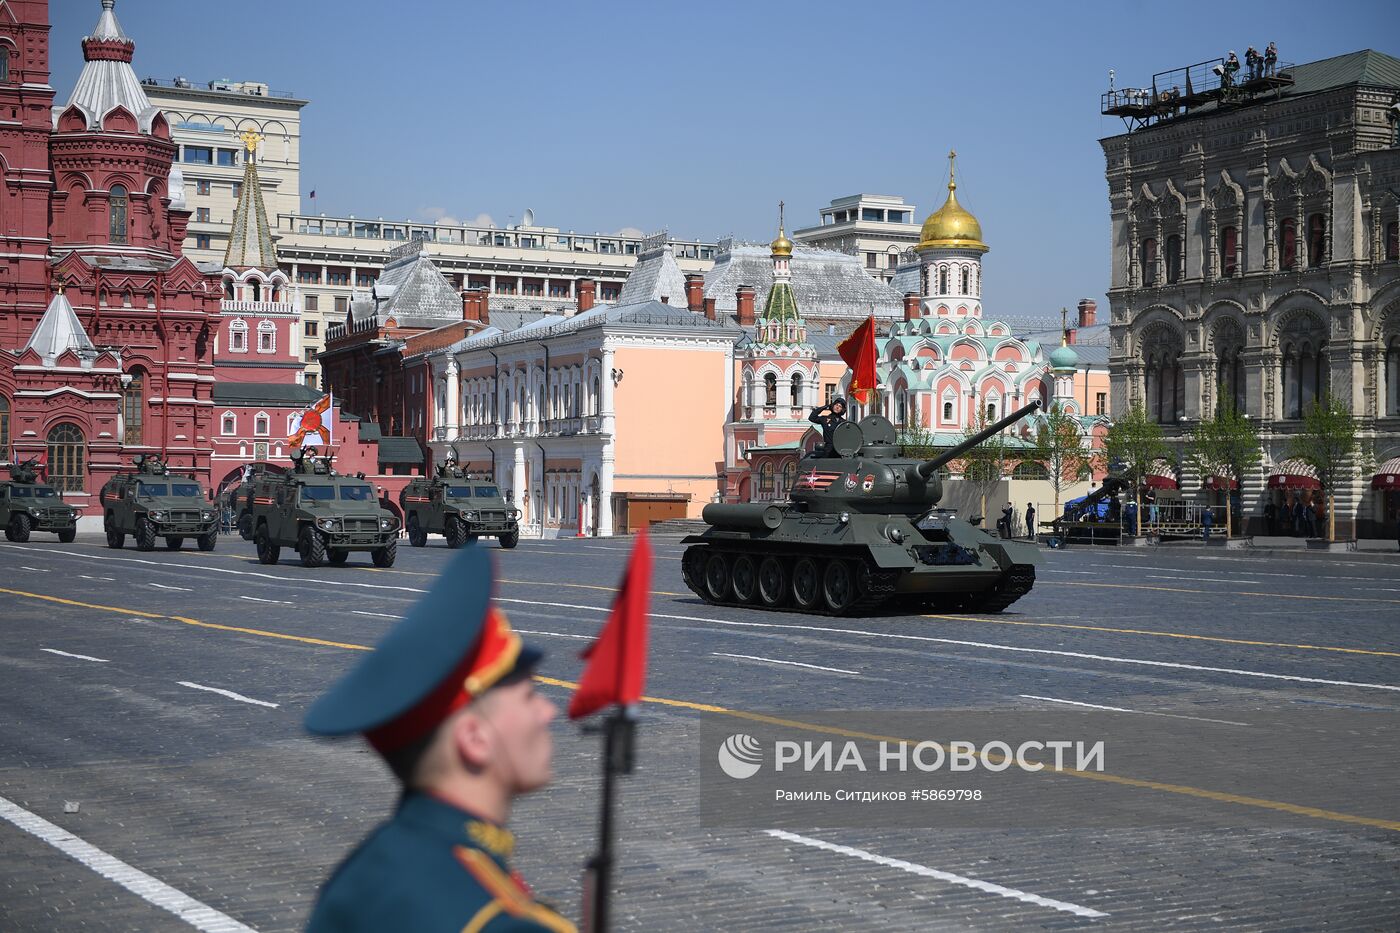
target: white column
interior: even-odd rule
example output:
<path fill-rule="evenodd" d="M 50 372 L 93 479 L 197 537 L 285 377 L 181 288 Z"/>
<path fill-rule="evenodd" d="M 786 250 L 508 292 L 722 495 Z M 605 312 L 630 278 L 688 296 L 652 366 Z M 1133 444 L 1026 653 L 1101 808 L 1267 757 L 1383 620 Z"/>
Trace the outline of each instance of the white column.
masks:
<path fill-rule="evenodd" d="M 512 478 L 511 482 L 513 499 L 516 508 L 521 509 L 522 513 L 520 520 L 522 524 L 528 521 L 529 511 L 526 495 L 524 448 L 518 444 L 513 444 Z"/>
<path fill-rule="evenodd" d="M 615 355 L 612 349 L 604 348 L 603 355 L 601 381 L 602 394 L 601 409 L 602 433 L 610 436 L 615 433 L 614 392 L 614 384 L 612 372 L 615 362 Z M 605 512 L 608 498 L 604 496 Z M 609 453 L 609 471 L 611 470 Z"/>
<path fill-rule="evenodd" d="M 599 537 L 613 537 L 612 501 L 614 473 L 614 453 L 612 440 L 610 436 L 605 442 L 602 452 L 599 473 L 599 513 L 597 533 Z"/>
<path fill-rule="evenodd" d="M 448 428 L 447 435 L 447 440 L 455 440 L 460 434 L 461 421 L 459 367 L 455 358 L 450 358 L 446 369 L 447 385 L 447 401 L 446 424 Z"/>

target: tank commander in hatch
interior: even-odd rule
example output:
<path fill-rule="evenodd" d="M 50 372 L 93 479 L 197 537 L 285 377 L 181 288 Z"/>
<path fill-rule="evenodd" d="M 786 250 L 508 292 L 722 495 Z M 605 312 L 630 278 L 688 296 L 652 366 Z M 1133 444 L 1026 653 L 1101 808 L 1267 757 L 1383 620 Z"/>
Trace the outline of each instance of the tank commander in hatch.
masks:
<path fill-rule="evenodd" d="M 843 398 L 835 397 L 828 404 L 814 410 L 809 417 L 810 422 L 820 426 L 822 431 L 822 446 L 813 451 L 812 457 L 829 457 L 834 455 L 833 441 L 836 427 L 846 420 L 846 404 Z"/>

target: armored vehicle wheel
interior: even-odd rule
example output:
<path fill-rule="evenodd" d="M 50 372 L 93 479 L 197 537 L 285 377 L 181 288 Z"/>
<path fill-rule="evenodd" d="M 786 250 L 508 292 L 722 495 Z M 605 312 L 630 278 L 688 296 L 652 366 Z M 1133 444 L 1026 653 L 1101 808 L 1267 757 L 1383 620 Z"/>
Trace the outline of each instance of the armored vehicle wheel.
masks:
<path fill-rule="evenodd" d="M 218 535 L 216 531 L 212 531 L 205 534 L 198 536 L 196 540 L 199 551 L 208 552 L 215 550 Z"/>
<path fill-rule="evenodd" d="M 396 559 L 397 545 L 397 540 L 391 540 L 388 544 L 382 547 L 374 549 L 371 553 L 372 561 L 375 567 L 386 568 L 392 567 Z"/>
<path fill-rule="evenodd" d="M 735 557 L 731 568 L 731 584 L 734 597 L 741 603 L 752 603 L 756 596 L 758 587 L 757 568 L 753 557 L 746 554 L 742 554 Z"/>
<path fill-rule="evenodd" d="M 508 549 L 512 549 L 516 547 L 519 541 L 519 532 L 518 529 L 499 536 L 499 543 L 502 548 Z M 471 540 L 475 540 L 475 536 L 471 536 Z"/>
<path fill-rule="evenodd" d="M 149 520 L 144 517 L 138 517 L 135 528 L 135 539 L 139 551 L 150 551 L 154 549 L 156 540 L 156 533 L 155 528 Z"/>
<path fill-rule="evenodd" d="M 791 591 L 794 604 L 801 610 L 812 611 L 819 607 L 822 597 L 821 577 L 815 559 L 803 557 L 797 560 L 793 566 L 791 578 Z"/>
<path fill-rule="evenodd" d="M 238 532 L 241 538 L 246 541 L 253 541 L 253 518 L 251 514 L 245 512 L 238 518 Z"/>
<path fill-rule="evenodd" d="M 260 525 L 254 533 L 254 540 L 259 562 L 265 565 L 277 564 L 280 555 L 280 546 L 272 543 L 269 537 L 266 525 Z"/>
<path fill-rule="evenodd" d="M 408 538 L 411 545 L 416 548 L 421 548 L 426 546 L 427 540 L 427 534 L 422 528 L 416 513 L 411 513 L 408 520 L 407 527 Z"/>
<path fill-rule="evenodd" d="M 104 517 L 104 529 L 106 537 L 108 548 L 119 549 L 123 547 L 126 535 L 115 528 L 111 515 Z"/>
<path fill-rule="evenodd" d="M 76 528 L 71 529 L 66 529 L 58 532 L 58 540 L 62 543 L 71 543 L 75 540 L 76 534 Z"/>
<path fill-rule="evenodd" d="M 705 594 L 714 602 L 723 602 L 729 597 L 730 587 L 730 577 L 728 561 L 724 554 L 715 552 L 709 555 L 705 564 L 704 577 Z"/>
<path fill-rule="evenodd" d="M 325 563 L 326 557 L 326 545 L 325 540 L 313 527 L 307 526 L 302 529 L 298 544 L 298 553 L 301 558 L 303 566 L 311 568 L 318 567 Z"/>
<path fill-rule="evenodd" d="M 460 519 L 455 516 L 448 516 L 445 525 L 445 536 L 449 548 L 454 549 L 462 547 L 468 540 L 465 527 Z"/>
<path fill-rule="evenodd" d="M 787 598 L 787 573 L 782 561 L 778 557 L 770 556 L 765 558 L 759 566 L 757 577 L 757 594 L 761 605 L 770 608 L 776 608 L 785 603 Z"/>
<path fill-rule="evenodd" d="M 18 513 L 13 517 L 10 528 L 12 536 L 11 540 L 21 543 L 29 542 L 32 526 L 32 521 L 30 515 L 23 513 Z"/>
<path fill-rule="evenodd" d="M 346 564 L 349 552 L 342 548 L 333 548 L 328 551 L 328 562 L 333 566 L 343 566 Z"/>
<path fill-rule="evenodd" d="M 169 550 L 178 550 L 182 547 L 184 538 L 177 536 L 166 538 L 166 548 Z"/>
<path fill-rule="evenodd" d="M 827 607 L 833 612 L 839 614 L 848 610 L 857 600 L 857 588 L 855 576 L 851 565 L 847 560 L 833 559 L 828 562 L 823 576 L 822 593 Z"/>
<path fill-rule="evenodd" d="M 6 526 L 4 530 L 4 534 L 7 541 L 13 542 L 15 540 L 11 526 Z"/>

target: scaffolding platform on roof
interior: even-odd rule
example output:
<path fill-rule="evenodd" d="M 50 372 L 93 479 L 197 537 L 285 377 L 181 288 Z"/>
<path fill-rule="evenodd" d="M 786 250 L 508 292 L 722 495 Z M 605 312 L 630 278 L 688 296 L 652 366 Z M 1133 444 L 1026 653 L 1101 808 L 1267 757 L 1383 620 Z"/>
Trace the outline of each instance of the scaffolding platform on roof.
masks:
<path fill-rule="evenodd" d="M 1154 74 L 1149 87 L 1111 88 L 1101 96 L 1101 114 L 1121 117 L 1130 132 L 1155 123 L 1186 115 L 1205 105 L 1214 104 L 1220 107 L 1250 104 L 1262 95 L 1272 93 L 1276 96 L 1293 83 L 1291 63 L 1277 63 L 1270 68 L 1259 66 L 1257 72 L 1238 71 L 1232 78 L 1225 66 L 1225 59 L 1218 58 Z"/>

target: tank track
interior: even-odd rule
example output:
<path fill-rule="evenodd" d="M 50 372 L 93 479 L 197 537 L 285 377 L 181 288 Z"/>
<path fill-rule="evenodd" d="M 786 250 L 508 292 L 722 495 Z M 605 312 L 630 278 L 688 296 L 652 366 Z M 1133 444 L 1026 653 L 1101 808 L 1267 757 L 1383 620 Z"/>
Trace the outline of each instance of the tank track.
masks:
<path fill-rule="evenodd" d="M 1007 575 L 999 586 L 992 592 L 973 595 L 971 607 L 974 611 L 994 613 L 1002 611 L 1031 591 L 1035 582 L 1035 567 L 1031 565 L 1012 565 Z"/>

